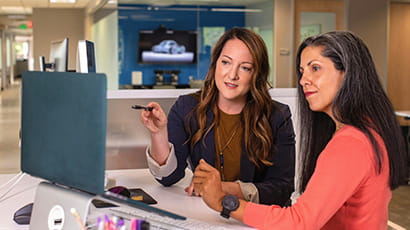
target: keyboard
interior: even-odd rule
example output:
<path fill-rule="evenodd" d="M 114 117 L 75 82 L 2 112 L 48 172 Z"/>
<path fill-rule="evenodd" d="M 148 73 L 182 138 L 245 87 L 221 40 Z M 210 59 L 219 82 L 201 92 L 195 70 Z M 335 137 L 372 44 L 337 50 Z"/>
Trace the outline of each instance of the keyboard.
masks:
<path fill-rule="evenodd" d="M 162 216 L 156 213 L 149 212 L 139 209 L 126 206 L 119 207 L 115 207 L 109 209 L 113 214 L 125 218 L 133 218 L 142 219 L 150 223 L 150 229 L 157 230 L 155 229 L 162 230 L 166 229 L 169 230 L 223 230 L 232 229 L 227 227 L 219 225 L 212 224 L 202 221 L 194 219 L 188 218 L 184 220 L 171 218 L 166 216 Z"/>

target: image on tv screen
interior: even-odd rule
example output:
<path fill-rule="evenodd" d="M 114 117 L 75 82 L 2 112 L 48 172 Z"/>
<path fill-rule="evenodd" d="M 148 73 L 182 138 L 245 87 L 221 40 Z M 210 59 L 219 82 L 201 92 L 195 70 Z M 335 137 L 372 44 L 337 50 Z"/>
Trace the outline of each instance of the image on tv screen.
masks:
<path fill-rule="evenodd" d="M 139 64 L 191 64 L 196 63 L 197 35 L 195 31 L 190 31 L 154 30 L 146 30 L 144 31 L 139 31 L 139 42 L 138 46 L 139 50 Z"/>

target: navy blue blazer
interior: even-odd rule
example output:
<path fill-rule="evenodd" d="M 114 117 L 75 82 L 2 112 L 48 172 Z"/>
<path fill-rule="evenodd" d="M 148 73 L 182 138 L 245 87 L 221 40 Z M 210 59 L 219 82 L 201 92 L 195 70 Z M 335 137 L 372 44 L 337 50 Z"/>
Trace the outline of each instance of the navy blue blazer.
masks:
<path fill-rule="evenodd" d="M 273 165 L 259 169 L 247 158 L 244 147 L 241 155 L 240 168 L 240 180 L 244 182 L 252 182 L 257 187 L 259 194 L 259 202 L 265 204 L 275 204 L 283 206 L 288 203 L 294 188 L 295 162 L 295 136 L 291 118 L 291 114 L 288 106 L 275 101 L 275 106 L 272 106 L 273 114 L 270 119 L 270 122 L 273 133 L 273 140 L 274 146 L 271 151 Z M 190 142 L 186 143 L 188 136 L 188 132 L 186 128 L 186 118 L 199 103 L 198 99 L 190 95 L 181 95 L 172 107 L 168 115 L 168 128 L 169 142 L 173 143 L 177 160 L 177 167 L 174 172 L 158 181 L 165 186 L 169 186 L 177 182 L 185 176 L 185 170 L 187 166 L 187 160 L 191 161 L 194 170 L 201 158 L 205 159 L 210 165 L 214 165 L 215 159 L 215 151 L 214 130 L 211 130 L 205 138 L 203 145 L 202 140 L 195 145 L 192 152 L 190 149 Z M 198 127 L 195 116 L 192 116 L 190 123 L 191 130 L 197 131 Z M 209 126 L 214 117 L 212 111 L 207 111 L 207 121 Z"/>

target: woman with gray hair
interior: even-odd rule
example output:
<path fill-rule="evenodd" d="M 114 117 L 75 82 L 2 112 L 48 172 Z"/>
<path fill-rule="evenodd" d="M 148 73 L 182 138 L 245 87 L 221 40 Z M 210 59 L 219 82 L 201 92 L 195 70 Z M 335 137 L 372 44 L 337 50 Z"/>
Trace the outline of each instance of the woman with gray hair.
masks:
<path fill-rule="evenodd" d="M 262 229 L 387 229 L 388 215 L 388 205 L 392 195 L 392 191 L 405 181 L 405 153 L 404 140 L 391 104 L 382 87 L 368 48 L 360 38 L 349 32 L 335 31 L 308 38 L 299 46 L 296 61 L 296 70 L 299 81 L 298 91 L 301 131 L 301 162 L 300 189 L 301 195 L 295 204 L 286 208 L 257 204 L 228 197 L 221 189 L 217 171 L 211 168 L 202 159 L 195 171 L 194 186 L 208 206 L 218 211 L 229 209 L 231 216 L 253 227 Z"/>

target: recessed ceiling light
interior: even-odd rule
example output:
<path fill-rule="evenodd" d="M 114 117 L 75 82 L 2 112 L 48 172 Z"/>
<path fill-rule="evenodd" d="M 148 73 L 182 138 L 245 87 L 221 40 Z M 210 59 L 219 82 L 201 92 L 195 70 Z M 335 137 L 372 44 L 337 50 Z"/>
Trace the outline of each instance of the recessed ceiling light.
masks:
<path fill-rule="evenodd" d="M 1 10 L 10 11 L 20 11 L 24 10 L 24 7 L 7 6 L 1 6 L 0 8 Z"/>
<path fill-rule="evenodd" d="M 222 12 L 242 12 L 255 13 L 259 13 L 263 11 L 260 9 L 247 9 L 231 8 L 212 8 L 211 11 Z"/>
<path fill-rule="evenodd" d="M 18 6 L 4 6 L 0 7 L 0 9 L 5 10 L 17 10 L 15 11 L 20 10 L 24 10 L 24 7 Z"/>
<path fill-rule="evenodd" d="M 7 12 L 9 14 L 30 14 L 32 10 L 31 8 L 10 6 L 1 6 L 0 8 L 0 12 Z"/>
<path fill-rule="evenodd" d="M 76 0 L 49 0 L 51 4 L 52 3 L 76 3 Z"/>

